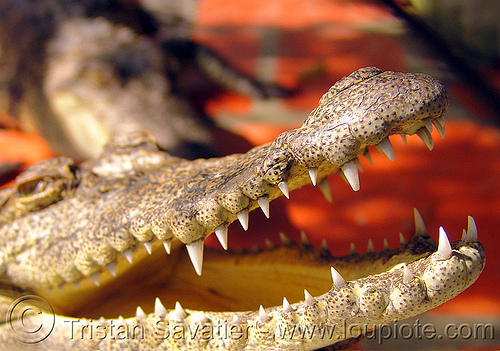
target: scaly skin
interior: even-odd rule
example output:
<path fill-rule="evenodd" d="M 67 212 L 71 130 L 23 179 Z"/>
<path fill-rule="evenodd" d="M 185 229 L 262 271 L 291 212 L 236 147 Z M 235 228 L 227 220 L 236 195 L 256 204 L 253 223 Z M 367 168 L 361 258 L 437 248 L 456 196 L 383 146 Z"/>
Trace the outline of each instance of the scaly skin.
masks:
<path fill-rule="evenodd" d="M 56 287 L 62 286 L 64 295 L 66 283 L 87 284 L 89 277 L 104 289 L 113 285 L 112 277 L 101 273 L 106 267 L 113 274 L 123 276 L 134 269 L 123 269 L 122 256 L 138 264 L 145 255 L 142 246 L 151 252 L 162 242 L 169 253 L 184 243 L 196 271 L 201 276 L 205 238 L 215 231 L 223 246 L 227 246 L 227 226 L 237 218 L 246 229 L 249 211 L 259 206 L 267 213 L 270 200 L 312 181 L 326 191 L 328 173 L 341 172 L 354 189 L 358 191 L 357 157 L 366 153 L 368 145 L 374 145 L 391 159 L 393 155 L 388 136 L 392 134 L 417 134 L 432 149 L 432 139 L 428 130 L 434 124 L 443 134 L 445 125 L 442 116 L 449 103 L 443 84 L 429 76 L 382 71 L 365 67 L 338 82 L 326 93 L 301 127 L 281 134 L 272 143 L 254 148 L 247 153 L 216 159 L 189 161 L 173 157 L 157 149 L 148 134 L 138 133 L 112 140 L 99 158 L 77 167 L 67 158 L 54 159 L 35 166 L 18 177 L 14 188 L 0 191 L 0 223 L 2 282 L 6 306 L 15 297 L 31 291 L 59 304 Z M 311 328 L 345 324 L 368 326 L 366 330 L 423 312 L 457 295 L 476 280 L 484 266 L 484 253 L 471 218 L 467 233 L 451 247 L 442 229 L 437 252 L 422 229 L 421 220 L 417 214 L 417 235 L 398 249 L 372 256 L 352 255 L 334 262 L 351 281 L 346 282 L 336 270 L 332 269 L 334 285 L 327 293 L 315 298 L 306 292 L 305 301 L 290 305 L 285 299 L 282 306 L 248 312 L 200 312 L 182 309 L 178 303 L 174 310 L 166 310 L 157 299 L 154 313 L 147 315 L 138 308 L 135 318 L 114 320 L 115 324 L 141 325 L 146 333 L 140 337 L 97 338 L 86 328 L 79 328 L 85 321 L 57 315 L 54 332 L 42 343 L 52 348 L 67 348 L 70 342 L 81 348 L 92 347 L 118 348 L 124 346 L 173 349 L 314 349 L 333 344 L 340 349 L 364 334 L 344 335 L 337 330 L 328 338 L 315 334 L 310 338 L 278 336 L 281 330 L 295 326 Z M 260 268 L 271 262 L 280 273 L 288 263 L 282 259 L 277 262 L 260 252 L 241 266 Z M 166 338 L 165 329 L 201 325 L 205 328 L 202 334 Z M 224 325 L 239 328 L 239 337 L 206 335 L 207 329 L 219 334 Z M 88 285 L 79 288 L 69 304 L 77 304 L 85 300 L 84 294 L 93 297 Z M 18 342 L 5 324 L 0 331 L 0 338 L 12 344 Z M 213 270 L 218 257 L 231 262 L 224 254 L 215 254 L 207 262 L 205 269 Z M 331 258 L 313 259 L 312 267 L 331 266 Z M 183 264 L 163 267 L 175 277 Z M 94 323 L 110 326 L 110 319 Z M 297 259 L 298 264 L 308 265 L 307 259 Z M 269 269 L 263 268 L 263 277 L 269 278 Z M 202 280 L 191 279 L 196 285 Z"/>

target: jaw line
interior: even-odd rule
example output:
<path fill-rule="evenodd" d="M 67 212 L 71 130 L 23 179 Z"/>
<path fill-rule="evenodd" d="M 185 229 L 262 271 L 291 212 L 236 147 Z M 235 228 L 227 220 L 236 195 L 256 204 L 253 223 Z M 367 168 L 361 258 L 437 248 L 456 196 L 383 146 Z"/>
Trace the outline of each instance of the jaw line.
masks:
<path fill-rule="evenodd" d="M 314 297 L 323 293 L 332 287 L 330 267 L 334 266 L 346 280 L 353 280 L 366 276 L 383 272 L 402 262 L 408 263 L 431 254 L 436 248 L 434 241 L 424 233 L 412 237 L 409 242 L 392 249 L 379 252 L 334 257 L 327 248 L 322 246 L 315 248 L 308 243 L 296 243 L 283 236 L 281 245 L 256 250 L 236 249 L 224 250 L 208 246 L 205 251 L 203 275 L 199 276 L 194 271 L 183 244 L 176 240 L 172 244 L 171 255 L 166 255 L 160 241 L 154 241 L 151 255 L 143 248 L 137 249 L 134 253 L 132 266 L 125 258 L 119 261 L 117 267 L 118 274 L 116 278 L 107 272 L 101 275 L 101 283 L 98 289 L 90 279 L 85 279 L 78 289 L 69 283 L 63 290 L 52 289 L 51 293 L 62 293 L 58 300 L 51 298 L 52 301 L 59 301 L 59 308 L 67 314 L 95 318 L 133 315 L 138 304 L 147 311 L 152 310 L 155 297 L 159 297 L 165 305 L 173 305 L 177 300 L 190 309 L 217 311 L 239 311 L 255 309 L 260 303 L 266 306 L 279 305 L 284 295 L 292 302 L 303 299 L 303 289 L 306 288 Z"/>

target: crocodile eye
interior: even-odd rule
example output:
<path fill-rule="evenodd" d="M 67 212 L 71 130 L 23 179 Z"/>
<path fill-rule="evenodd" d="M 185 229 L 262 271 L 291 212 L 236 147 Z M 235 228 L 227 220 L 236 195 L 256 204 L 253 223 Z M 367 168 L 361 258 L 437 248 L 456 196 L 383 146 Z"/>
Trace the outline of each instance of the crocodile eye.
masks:
<path fill-rule="evenodd" d="M 44 178 L 36 178 L 38 179 L 34 179 L 18 184 L 17 187 L 17 191 L 18 195 L 22 196 L 26 196 L 34 194 L 39 193 L 46 189 L 50 181 L 48 179 Z"/>
<path fill-rule="evenodd" d="M 32 177 L 27 177 L 18 183 L 15 188 L 16 194 L 16 205 L 17 211 L 30 212 L 42 209 L 61 200 L 64 196 L 65 192 L 69 190 L 71 183 L 69 180 L 58 176 L 50 176 L 44 175 L 36 176 Z"/>

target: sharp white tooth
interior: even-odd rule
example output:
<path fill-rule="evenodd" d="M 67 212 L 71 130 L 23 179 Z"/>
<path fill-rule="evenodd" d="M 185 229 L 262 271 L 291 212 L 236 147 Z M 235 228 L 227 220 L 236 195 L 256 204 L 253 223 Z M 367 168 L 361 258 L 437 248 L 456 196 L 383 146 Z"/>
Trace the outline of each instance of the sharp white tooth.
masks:
<path fill-rule="evenodd" d="M 115 261 L 116 262 L 112 262 L 107 265 L 106 266 L 109 271 L 113 277 L 116 277 L 117 269 L 117 262 Z"/>
<path fill-rule="evenodd" d="M 414 208 L 414 212 L 415 230 L 415 235 L 425 235 L 427 234 L 427 230 L 426 229 L 425 224 L 419 212 L 416 208 Z"/>
<path fill-rule="evenodd" d="M 443 228 L 444 227 L 440 227 L 439 230 L 439 237 L 438 248 L 437 252 L 438 260 L 446 260 L 450 258 L 452 254 L 452 248 L 446 233 Z"/>
<path fill-rule="evenodd" d="M 98 320 L 99 323 L 102 324 L 106 323 L 106 320 L 102 315 Z"/>
<path fill-rule="evenodd" d="M 247 209 L 243 209 L 237 213 L 237 217 L 242 227 L 245 231 L 248 230 L 249 222 L 249 210 Z"/>
<path fill-rule="evenodd" d="M 401 138 L 405 145 L 407 144 L 407 141 L 406 134 L 402 133 L 404 134 L 399 134 Z"/>
<path fill-rule="evenodd" d="M 400 245 L 402 246 L 406 244 L 406 241 L 403 235 L 401 234 L 403 233 L 399 233 Z"/>
<path fill-rule="evenodd" d="M 136 319 L 145 319 L 147 316 L 143 310 L 139 305 L 136 310 Z"/>
<path fill-rule="evenodd" d="M 427 119 L 423 119 L 422 121 L 426 129 L 431 133 L 433 131 L 433 127 L 432 122 L 430 118 L 425 118 Z"/>
<path fill-rule="evenodd" d="M 309 174 L 311 181 L 314 187 L 315 185 L 316 187 L 318 174 L 318 169 L 316 168 L 309 168 Z"/>
<path fill-rule="evenodd" d="M 148 253 L 149 254 L 151 255 L 152 249 L 152 242 L 148 241 L 149 242 L 144 242 L 144 246 L 146 250 Z"/>
<path fill-rule="evenodd" d="M 434 145 L 432 137 L 430 133 L 427 128 L 423 127 L 424 128 L 420 128 L 416 133 L 420 138 L 429 150 L 433 150 Z"/>
<path fill-rule="evenodd" d="M 368 242 L 366 253 L 373 253 L 375 252 L 373 243 L 371 239 L 369 239 Z"/>
<path fill-rule="evenodd" d="M 350 244 L 350 249 L 349 254 L 354 255 L 352 254 L 357 254 L 356 248 L 354 243 L 352 241 Z"/>
<path fill-rule="evenodd" d="M 269 197 L 265 196 L 264 197 L 260 197 L 258 200 L 258 203 L 262 211 L 266 217 L 267 218 L 271 217 L 270 216 L 269 203 Z"/>
<path fill-rule="evenodd" d="M 311 306 L 315 304 L 316 303 L 316 299 L 305 289 L 304 288 L 305 301 L 307 305 Z"/>
<path fill-rule="evenodd" d="M 388 239 L 384 238 L 383 243 L 383 248 L 384 250 L 388 250 L 389 249 L 389 245 L 387 240 Z"/>
<path fill-rule="evenodd" d="M 286 298 L 285 296 L 283 299 L 283 308 L 284 312 L 294 312 L 295 310 L 289 303 L 287 299 Z"/>
<path fill-rule="evenodd" d="M 265 245 L 267 249 L 273 249 L 275 247 L 273 243 L 268 239 L 266 237 L 265 241 Z"/>
<path fill-rule="evenodd" d="M 476 225 L 474 220 L 472 216 L 468 216 L 468 225 L 466 239 L 467 242 L 477 242 L 478 238 L 478 234 Z"/>
<path fill-rule="evenodd" d="M 215 234 L 224 250 L 227 250 L 228 248 L 227 243 L 228 245 L 228 228 L 227 224 L 222 224 L 215 228 Z"/>
<path fill-rule="evenodd" d="M 279 237 L 282 243 L 282 246 L 290 246 L 291 244 L 291 243 L 288 237 L 282 232 L 280 232 L 279 235 Z"/>
<path fill-rule="evenodd" d="M 282 181 L 278 183 L 278 186 L 280 190 L 281 190 L 284 196 L 288 199 L 289 199 L 289 192 L 288 183 L 286 181 Z"/>
<path fill-rule="evenodd" d="M 324 177 L 319 183 L 318 185 L 325 198 L 326 198 L 329 203 L 333 202 L 332 201 L 332 195 L 330 185 L 327 177 Z"/>
<path fill-rule="evenodd" d="M 369 152 L 368 148 L 366 148 L 364 154 L 363 154 L 370 164 L 373 165 L 373 161 Z"/>
<path fill-rule="evenodd" d="M 464 241 L 466 241 L 467 237 L 467 233 L 465 229 L 463 229 L 461 240 Z"/>
<path fill-rule="evenodd" d="M 406 264 L 404 264 L 403 281 L 404 284 L 406 284 L 410 282 L 414 277 L 413 273 L 410 270 Z"/>
<path fill-rule="evenodd" d="M 310 244 L 310 243 L 308 239 L 307 234 L 303 231 L 301 231 L 300 235 L 301 245 L 304 246 L 309 246 Z"/>
<path fill-rule="evenodd" d="M 163 244 L 165 249 L 168 255 L 169 254 L 171 253 L 171 246 L 172 240 L 170 239 L 166 240 L 163 240 Z"/>
<path fill-rule="evenodd" d="M 123 316 L 120 315 L 117 320 L 117 324 L 123 325 L 125 321 L 123 317 Z"/>
<path fill-rule="evenodd" d="M 169 319 L 175 321 L 181 321 L 185 319 L 187 315 L 186 313 L 179 302 L 177 301 L 175 306 L 175 310 L 170 313 Z"/>
<path fill-rule="evenodd" d="M 156 297 L 154 307 L 154 314 L 157 316 L 161 317 L 165 317 L 167 313 L 167 311 L 165 307 L 162 303 L 158 297 Z"/>
<path fill-rule="evenodd" d="M 260 305 L 259 312 L 259 321 L 262 323 L 267 323 L 270 319 L 269 315 L 266 312 L 262 305 Z"/>
<path fill-rule="evenodd" d="M 204 243 L 203 239 L 187 244 L 186 245 L 187 250 L 190 258 L 195 270 L 198 275 L 201 275 L 202 271 L 203 257 Z"/>
<path fill-rule="evenodd" d="M 432 121 L 432 122 L 438 131 L 439 134 L 442 139 L 444 139 L 445 135 L 445 129 L 444 124 L 441 124 L 439 120 L 440 119 L 436 119 Z"/>
<path fill-rule="evenodd" d="M 132 263 L 133 255 L 133 251 L 129 249 L 128 249 L 123 252 L 123 253 L 125 257 L 130 264 Z"/>
<path fill-rule="evenodd" d="M 354 191 L 358 191 L 360 189 L 359 178 L 358 169 L 355 161 L 350 161 L 341 166 L 341 169 L 347 180 Z"/>
<path fill-rule="evenodd" d="M 381 141 L 378 145 L 375 145 L 378 150 L 387 157 L 391 161 L 395 159 L 395 156 L 393 148 L 389 138 L 385 138 L 385 139 Z"/>
<path fill-rule="evenodd" d="M 95 285 L 98 286 L 100 285 L 100 272 L 95 272 L 90 275 L 90 276 Z"/>
<path fill-rule="evenodd" d="M 331 267 L 331 272 L 334 285 L 335 288 L 338 289 L 342 288 L 346 283 L 345 279 L 336 271 L 334 267 Z"/>
<path fill-rule="evenodd" d="M 233 315 L 232 322 L 234 324 L 238 324 L 242 323 L 242 322 L 241 318 L 237 315 Z"/>

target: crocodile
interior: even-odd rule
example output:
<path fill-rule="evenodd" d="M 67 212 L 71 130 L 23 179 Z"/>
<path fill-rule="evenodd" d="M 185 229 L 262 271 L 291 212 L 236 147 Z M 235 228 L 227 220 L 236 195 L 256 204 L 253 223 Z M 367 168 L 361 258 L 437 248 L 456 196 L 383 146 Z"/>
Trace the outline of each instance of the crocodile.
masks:
<path fill-rule="evenodd" d="M 333 257 L 326 247 L 314 248 L 303 234 L 299 245 L 282 236 L 283 245 L 250 252 L 205 248 L 205 239 L 214 232 L 224 249 L 228 249 L 228 225 L 237 220 L 246 231 L 249 225 L 249 211 L 259 208 L 269 217 L 270 201 L 304 185 L 318 186 L 327 198 L 332 197 L 327 175 L 337 172 L 357 192 L 360 188 L 358 170 L 359 156 L 370 157 L 368 149 L 374 147 L 392 160 L 395 154 L 388 136 L 417 134 L 429 149 L 433 149 L 432 126 L 444 137 L 444 117 L 449 101 L 444 85 L 436 79 L 424 74 L 383 71 L 373 66 L 357 70 L 333 85 L 299 128 L 283 132 L 270 143 L 256 147 L 245 153 L 210 159 L 185 160 L 159 150 L 149 132 L 139 132 L 112 138 L 98 158 L 76 165 L 69 157 L 58 157 L 30 167 L 16 178 L 14 186 L 0 191 L 0 285 L 4 318 L 0 327 L 0 344 L 5 348 L 85 349 L 248 350 L 310 350 L 328 347 L 339 349 L 347 347 L 380 326 L 422 313 L 455 297 L 478 278 L 485 264 L 485 254 L 473 218 L 469 218 L 461 239 L 452 244 L 441 226 L 437 245 L 429 236 L 419 212 L 415 210 L 415 234 L 407 242 L 402 235 L 399 248 L 359 254 L 354 251 L 344 257 Z M 291 304 L 285 296 L 282 305 L 270 306 L 266 300 L 248 311 L 240 307 L 260 291 L 264 295 L 287 294 L 287 285 L 304 296 Z M 148 314 L 138 304 L 145 297 L 154 301 L 154 310 Z M 90 304 L 109 318 L 98 318 L 82 312 Z M 315 297 L 308 291 L 312 288 L 329 290 Z M 168 300 L 173 305 L 169 310 L 163 304 Z"/>

